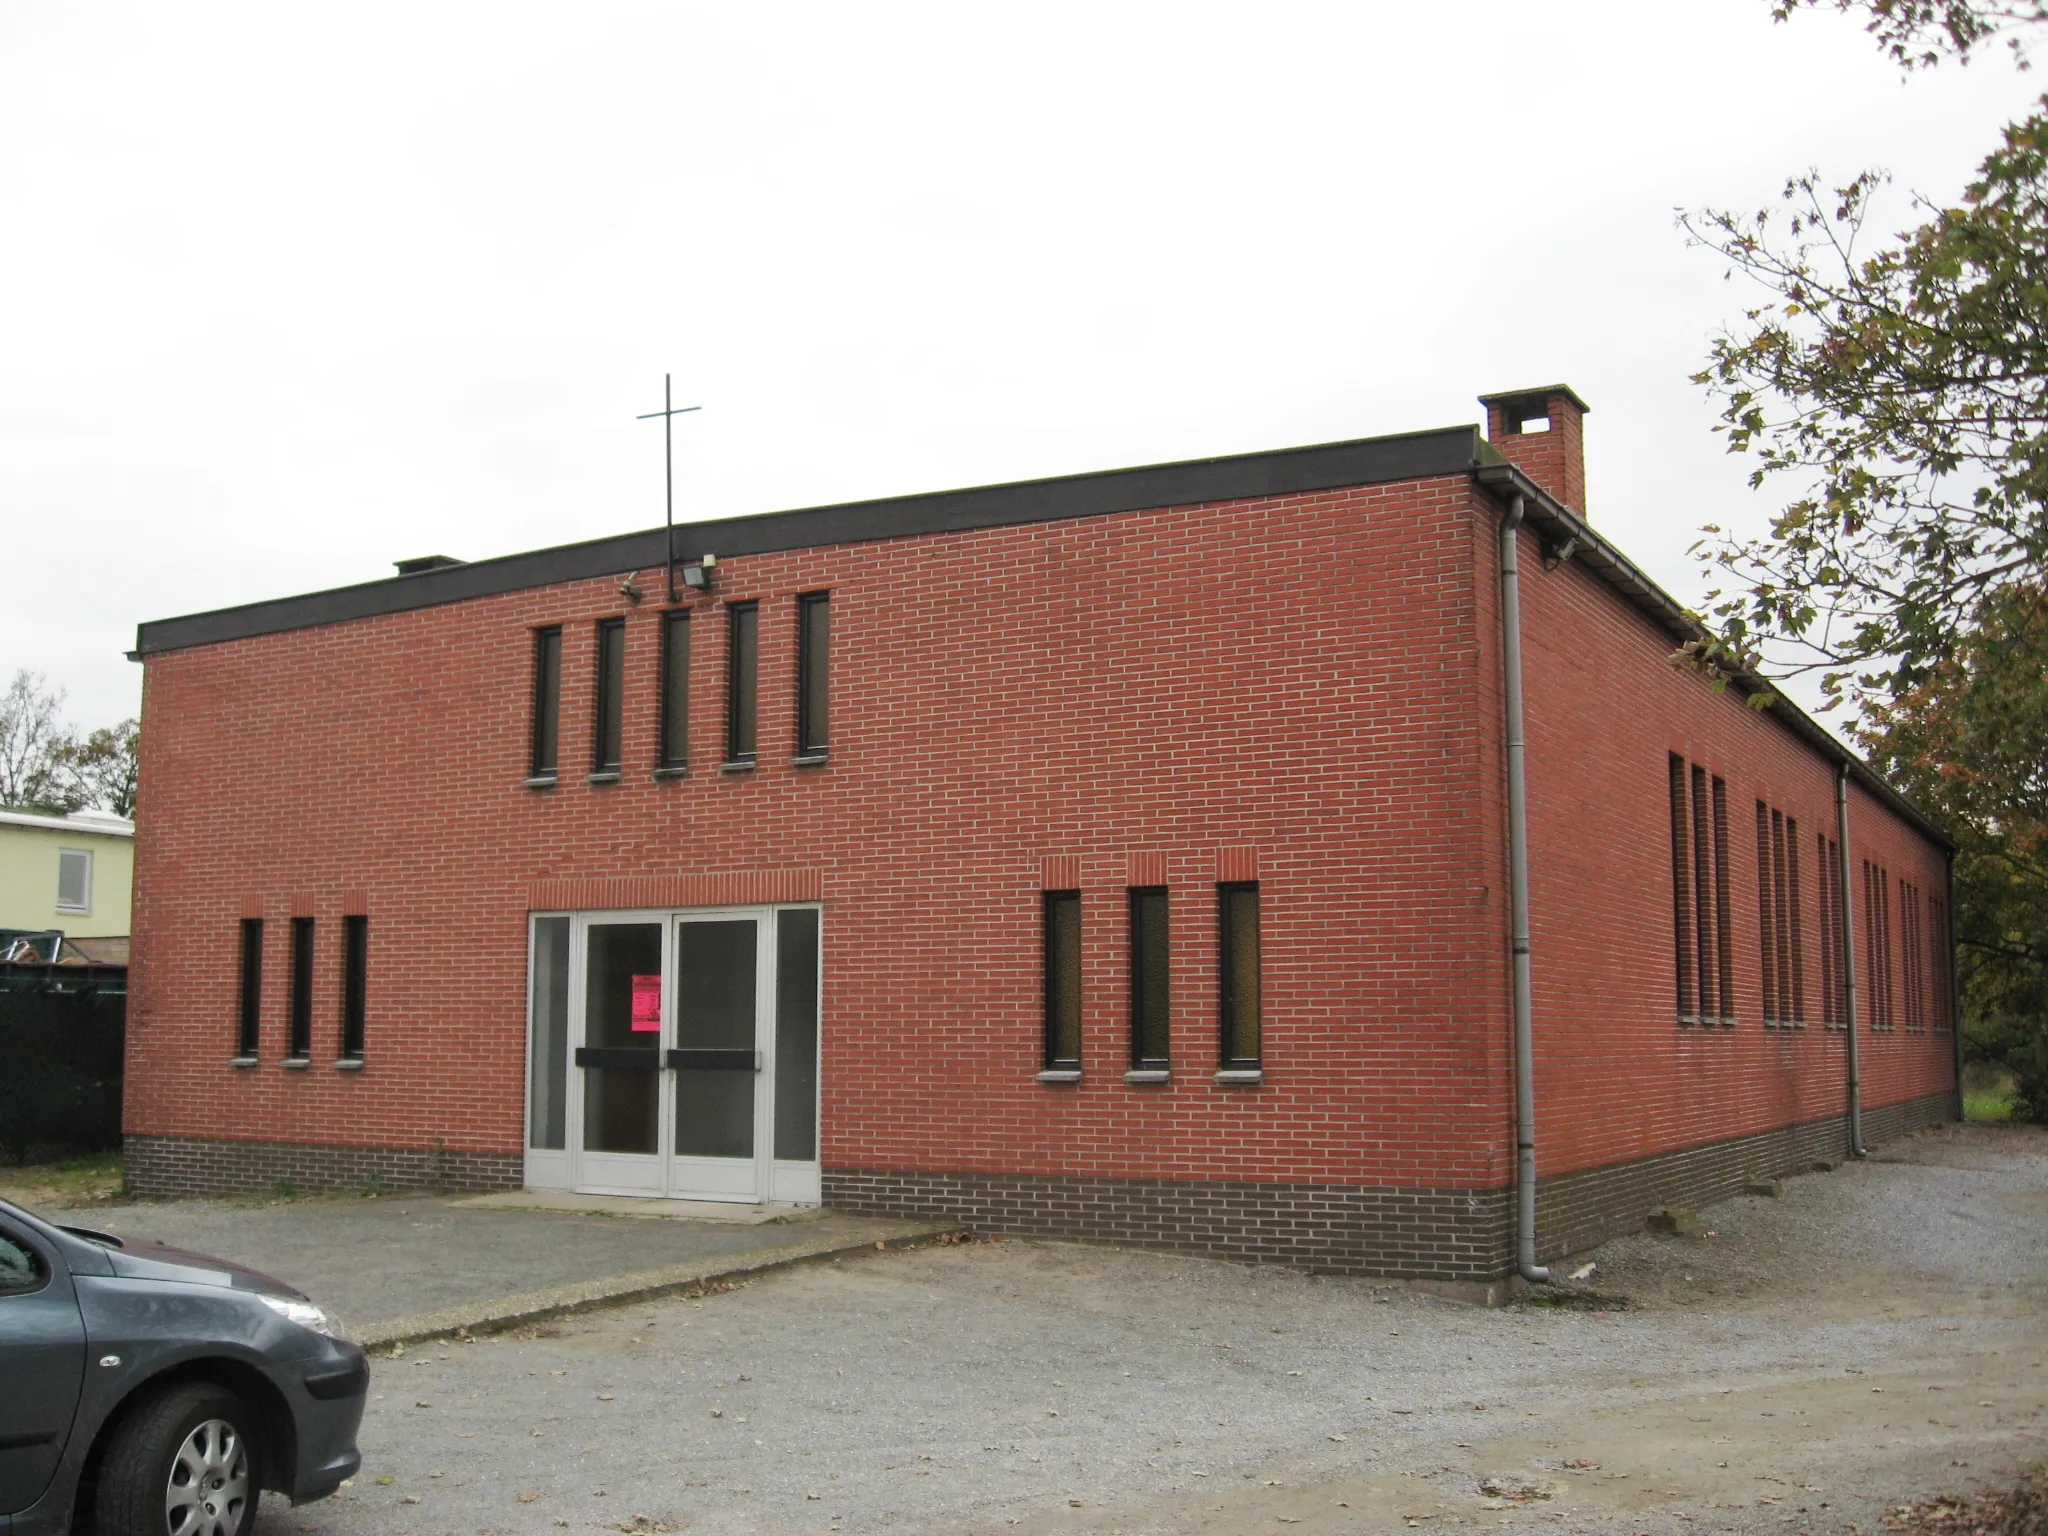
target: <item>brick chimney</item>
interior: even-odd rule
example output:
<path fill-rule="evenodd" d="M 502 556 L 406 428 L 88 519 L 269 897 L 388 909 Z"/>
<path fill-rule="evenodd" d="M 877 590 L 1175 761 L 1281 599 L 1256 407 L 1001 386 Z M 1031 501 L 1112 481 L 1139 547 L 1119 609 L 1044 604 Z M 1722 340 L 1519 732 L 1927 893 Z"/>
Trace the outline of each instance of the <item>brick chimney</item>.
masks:
<path fill-rule="evenodd" d="M 1583 418 L 1590 408 L 1567 385 L 1557 384 L 1478 397 L 1487 412 L 1487 436 L 1490 444 L 1526 474 L 1536 485 L 1582 516 L 1585 512 Z"/>

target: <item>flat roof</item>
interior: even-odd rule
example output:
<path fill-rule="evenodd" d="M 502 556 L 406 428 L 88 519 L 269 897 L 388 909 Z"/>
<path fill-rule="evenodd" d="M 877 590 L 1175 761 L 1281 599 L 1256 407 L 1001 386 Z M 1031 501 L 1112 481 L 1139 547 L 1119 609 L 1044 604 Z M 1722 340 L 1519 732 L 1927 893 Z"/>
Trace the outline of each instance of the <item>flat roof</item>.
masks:
<path fill-rule="evenodd" d="M 1498 460 L 1474 425 L 1397 435 L 792 510 L 677 525 L 678 554 L 730 557 L 840 544 L 1053 521 L 1172 506 L 1290 494 L 1461 473 Z M 401 575 L 346 587 L 139 624 L 134 659 L 178 649 L 399 612 L 667 564 L 666 531 L 655 529 Z"/>
<path fill-rule="evenodd" d="M 0 825 L 20 826 L 75 835 L 96 835 L 122 837 L 133 837 L 134 821 L 110 813 L 95 811 L 80 811 L 61 816 L 35 812 L 0 810 Z"/>

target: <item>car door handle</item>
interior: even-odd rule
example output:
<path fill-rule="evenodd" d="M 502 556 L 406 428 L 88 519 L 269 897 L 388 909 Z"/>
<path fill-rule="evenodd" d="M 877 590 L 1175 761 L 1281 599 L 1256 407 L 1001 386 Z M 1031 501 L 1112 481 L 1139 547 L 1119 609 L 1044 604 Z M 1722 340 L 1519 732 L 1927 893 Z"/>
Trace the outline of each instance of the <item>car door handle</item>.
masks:
<path fill-rule="evenodd" d="M 54 1428 L 42 1431 L 0 1435 L 0 1451 L 26 1449 L 55 1442 L 59 1437 L 59 1431 Z"/>
<path fill-rule="evenodd" d="M 666 1065 L 672 1070 L 726 1070 L 758 1072 L 762 1070 L 762 1052 L 740 1049 L 671 1049 L 667 1052 Z"/>

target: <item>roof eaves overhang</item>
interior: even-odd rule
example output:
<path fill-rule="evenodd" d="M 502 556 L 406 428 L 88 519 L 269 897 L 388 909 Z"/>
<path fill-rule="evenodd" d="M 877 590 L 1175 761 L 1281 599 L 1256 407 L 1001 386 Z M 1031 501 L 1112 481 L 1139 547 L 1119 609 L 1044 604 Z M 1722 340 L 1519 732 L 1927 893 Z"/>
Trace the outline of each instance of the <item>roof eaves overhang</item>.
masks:
<path fill-rule="evenodd" d="M 1554 546 L 1576 539 L 1575 560 L 1579 560 L 1679 643 L 1712 637 L 1701 621 L 1567 506 L 1543 490 L 1512 464 L 1497 462 L 1480 465 L 1472 478 L 1486 491 L 1502 497 L 1518 493 L 1524 498 L 1526 519 L 1547 535 Z M 1749 669 L 1732 669 L 1730 683 L 1747 697 L 1763 697 L 1770 702 L 1764 712 L 1832 763 L 1843 767 L 1853 781 L 1950 853 L 1958 847 L 1951 836 L 1767 678 Z"/>
<path fill-rule="evenodd" d="M 732 557 L 1277 496 L 1467 473 L 1487 458 L 1477 427 L 1469 425 L 1384 436 L 678 524 L 678 548 L 693 559 L 702 552 Z M 356 585 L 140 624 L 130 660 L 193 647 L 437 606 L 664 566 L 668 546 L 664 529 L 653 529 L 420 571 Z"/>

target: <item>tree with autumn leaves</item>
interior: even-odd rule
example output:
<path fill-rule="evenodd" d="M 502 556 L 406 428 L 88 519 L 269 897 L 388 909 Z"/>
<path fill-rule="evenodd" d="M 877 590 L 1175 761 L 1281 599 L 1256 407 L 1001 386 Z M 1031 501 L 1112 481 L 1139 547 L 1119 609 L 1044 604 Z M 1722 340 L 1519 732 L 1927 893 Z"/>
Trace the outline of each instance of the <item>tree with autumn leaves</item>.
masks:
<path fill-rule="evenodd" d="M 1887 179 L 1871 171 L 1834 186 L 1813 172 L 1788 180 L 1776 205 L 1751 214 L 1709 209 L 1681 218 L 1690 235 L 1754 285 L 1759 301 L 1716 341 L 1698 381 L 1716 398 L 1730 451 L 1751 459 L 1751 484 L 1790 493 L 1762 536 L 1709 528 L 1698 552 L 1722 580 L 1702 614 L 1714 638 L 1686 658 L 1711 673 L 1736 668 L 1816 677 L 1827 708 L 1850 706 L 1853 736 L 1880 767 L 1957 836 L 1957 912 L 1966 1048 L 2018 1079 L 2020 1113 L 2048 1119 L 2048 518 L 2048 97 L 2035 112 L 2010 125 L 1954 203 L 1916 200 L 1917 226 L 1886 237 L 1868 227 Z M 1853 13 L 1902 69 L 1924 69 L 2003 44 L 2025 65 L 2027 47 L 2048 25 L 2048 0 L 1775 0 L 1779 21 L 1816 7 Z"/>

